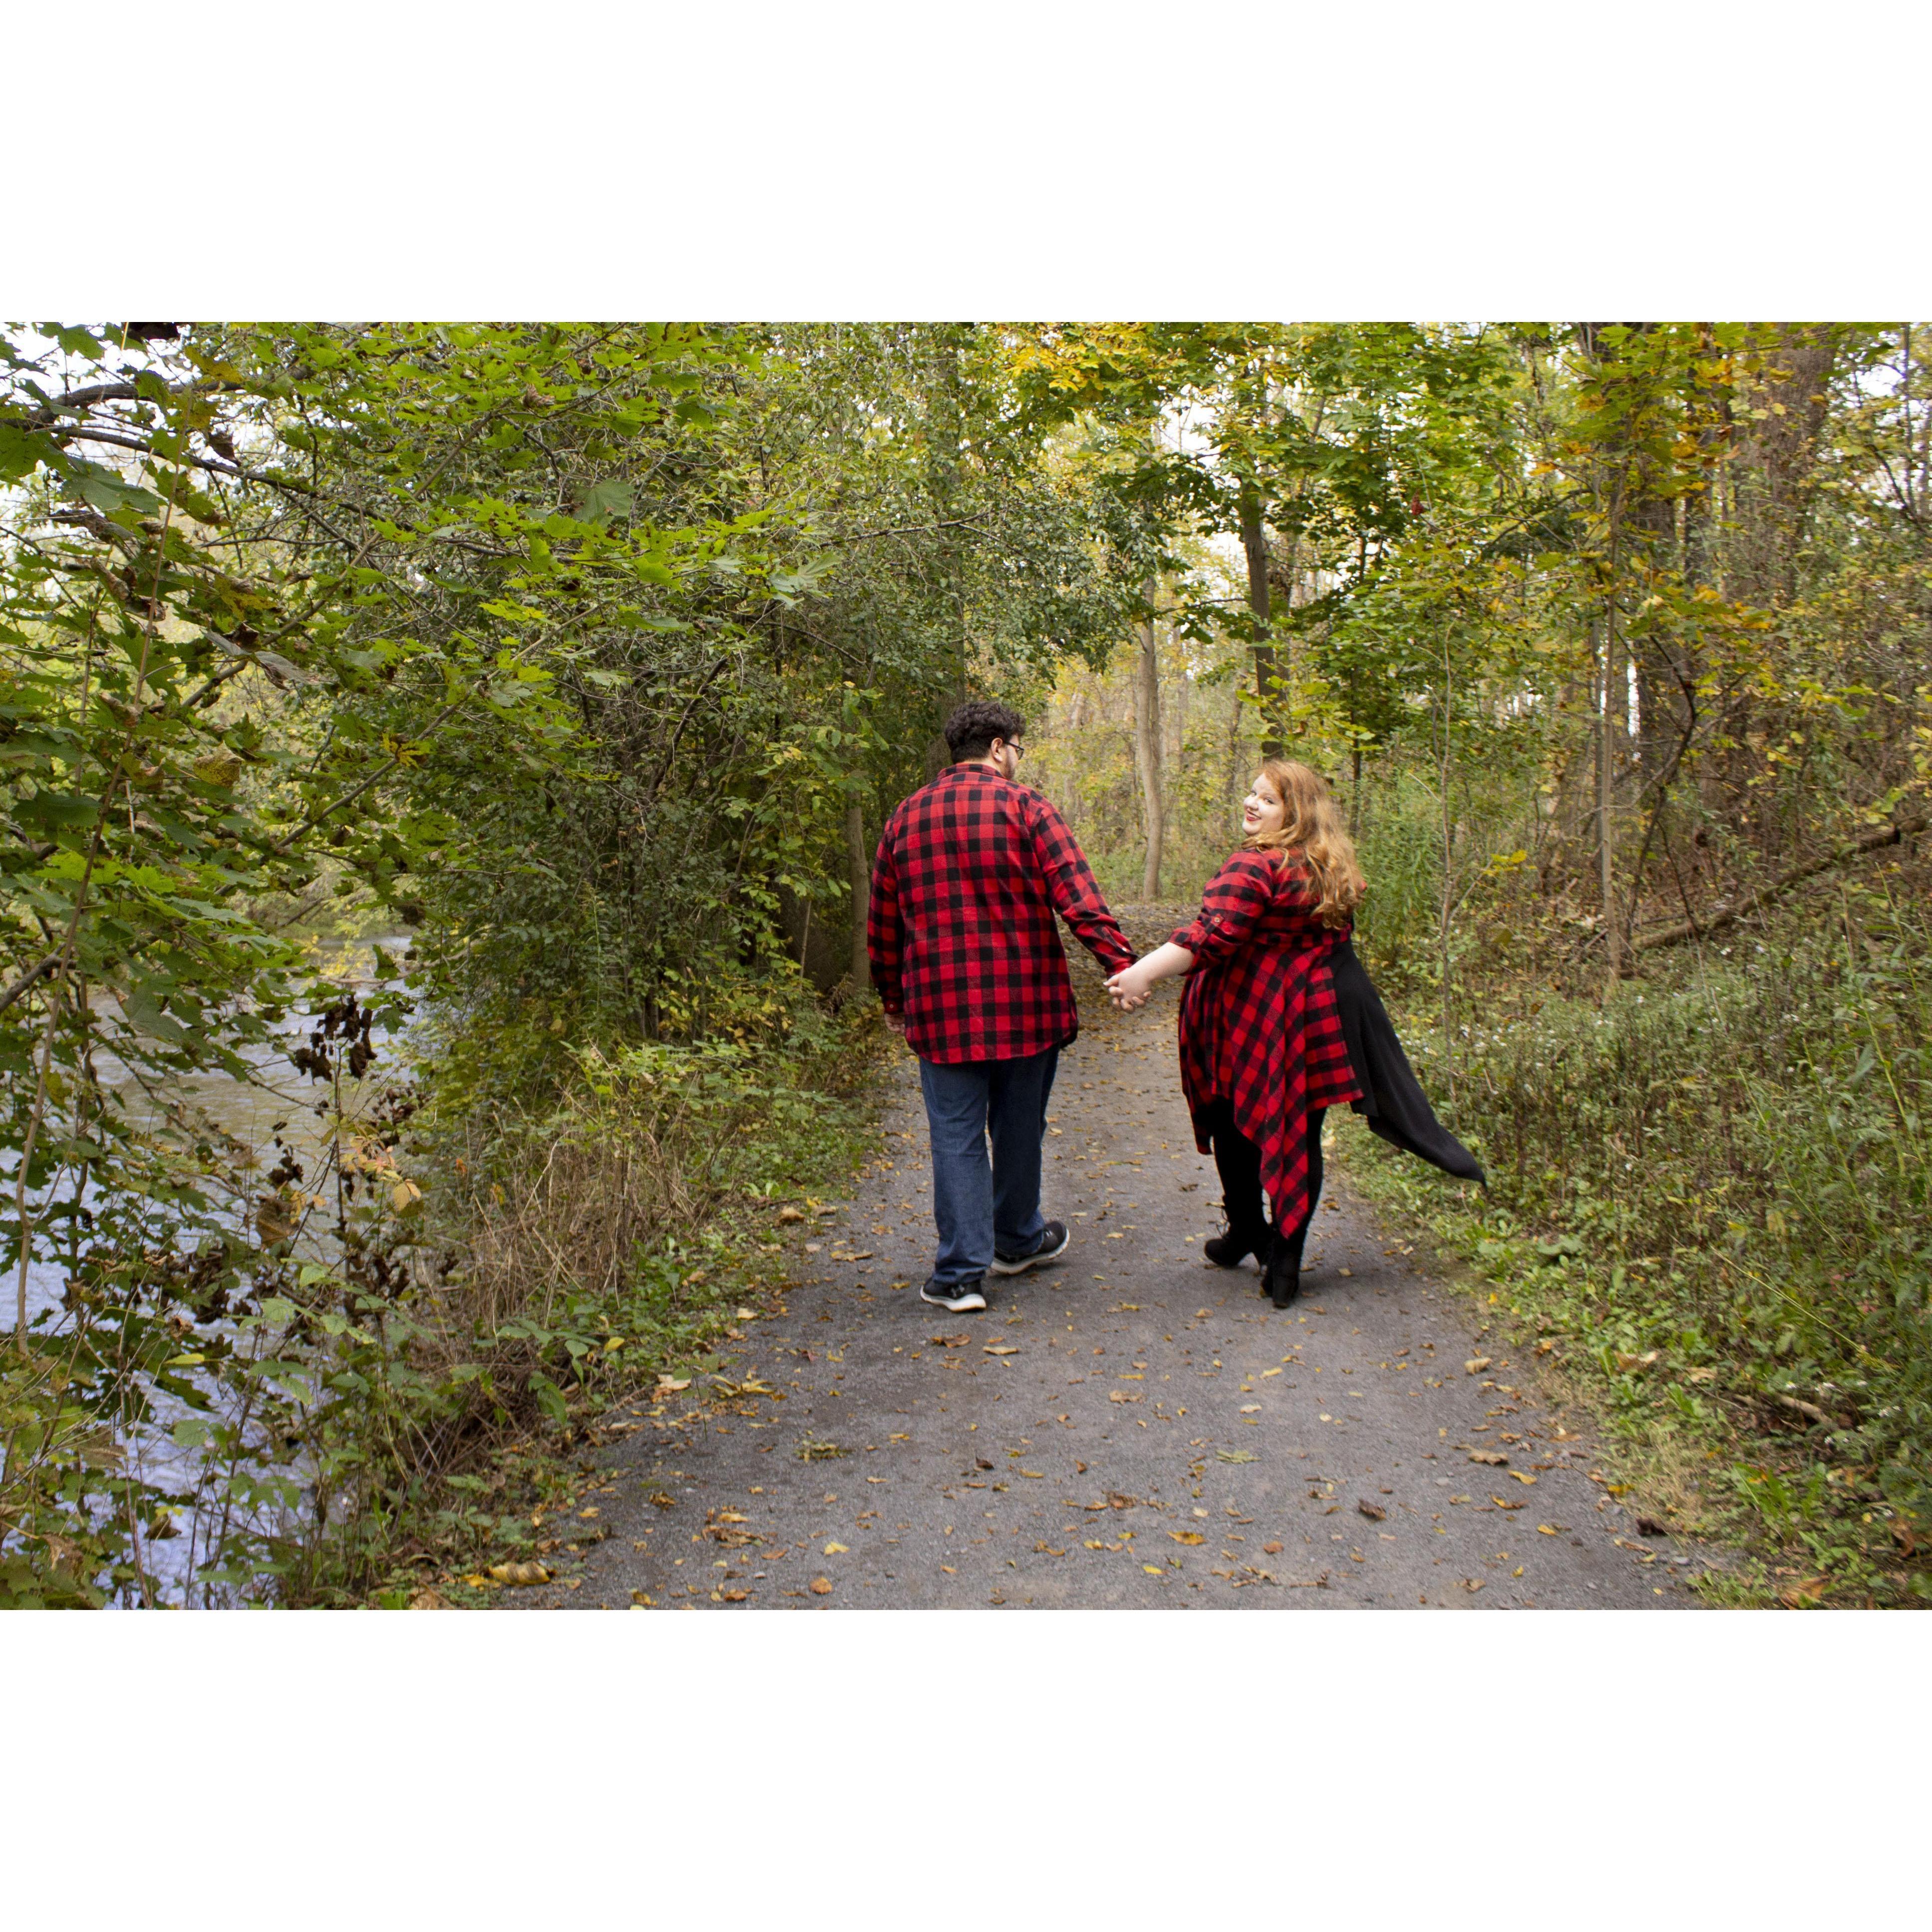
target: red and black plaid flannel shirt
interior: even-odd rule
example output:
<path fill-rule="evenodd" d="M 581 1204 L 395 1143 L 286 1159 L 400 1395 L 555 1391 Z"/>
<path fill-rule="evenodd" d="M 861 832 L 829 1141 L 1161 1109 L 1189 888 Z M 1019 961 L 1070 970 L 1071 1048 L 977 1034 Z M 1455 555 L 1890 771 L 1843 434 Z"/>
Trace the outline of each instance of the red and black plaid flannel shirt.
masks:
<path fill-rule="evenodd" d="M 1201 1153 L 1210 1151 L 1204 1111 L 1214 1100 L 1228 1100 L 1239 1130 L 1262 1151 L 1262 1178 L 1278 1228 L 1290 1232 L 1308 1216 L 1306 1136 L 1308 1112 L 1360 1097 L 1344 1040 L 1328 958 L 1352 929 L 1328 928 L 1315 920 L 1318 893 L 1305 862 L 1277 866 L 1272 854 L 1243 849 L 1233 853 L 1207 887 L 1200 916 L 1172 938 L 1196 956 L 1184 992 L 1178 1028 L 1182 1078 Z"/>
<path fill-rule="evenodd" d="M 921 1058 L 940 1064 L 1022 1058 L 1067 1043 L 1078 1034 L 1078 1013 L 1054 916 L 1056 911 L 1111 974 L 1132 964 L 1136 956 L 1106 904 L 1082 852 L 1058 812 L 1043 796 L 979 764 L 952 766 L 898 806 L 884 830 L 872 875 L 866 939 L 873 982 L 887 1012 L 904 1012 L 908 1042 Z"/>

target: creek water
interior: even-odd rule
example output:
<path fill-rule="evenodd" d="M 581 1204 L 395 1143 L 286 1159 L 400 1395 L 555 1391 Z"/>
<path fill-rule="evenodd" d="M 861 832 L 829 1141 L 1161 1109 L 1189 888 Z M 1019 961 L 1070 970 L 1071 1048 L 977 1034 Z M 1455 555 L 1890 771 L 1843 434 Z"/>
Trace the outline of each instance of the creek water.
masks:
<path fill-rule="evenodd" d="M 174 1078 L 164 1087 L 142 1082 L 111 1054 L 98 1056 L 100 1082 L 124 1106 L 127 1119 L 137 1128 L 158 1123 L 172 1104 L 210 1123 L 243 1150 L 234 1163 L 249 1174 L 266 1176 L 288 1149 L 312 1180 L 326 1161 L 329 1139 L 327 1118 L 316 1110 L 332 1089 L 294 1067 L 289 1057 L 316 1024 L 313 1016 L 296 1012 L 241 1054 L 250 1070 L 244 1078 L 216 1071 Z M 182 1495 L 200 1494 L 206 1487 L 207 1451 L 176 1442 L 174 1426 L 193 1412 L 164 1391 L 150 1390 L 152 1414 L 116 1431 L 116 1444 L 130 1475 Z M 142 1557 L 163 1599 L 181 1601 L 188 1594 L 195 1568 L 207 1558 L 211 1528 L 196 1504 L 176 1508 L 170 1534 L 142 1541 Z M 410 944 L 408 934 L 320 943 L 317 967 L 331 983 L 363 999 L 386 987 L 375 971 L 377 948 L 398 958 Z M 64 1266 L 38 1260 L 28 1268 L 27 1316 L 38 1332 L 58 1336 L 64 1323 Z M 394 1073 L 391 1036 L 379 1028 L 370 1036 L 379 1054 L 364 1082 L 342 1077 L 344 1112 L 352 1118 L 366 1087 L 372 1090 Z M 18 1274 L 10 1268 L 6 1281 L 8 1328 L 14 1318 Z M 249 1210 L 245 1203 L 218 1216 L 239 1231 Z M 316 1258 L 326 1258 L 326 1234 L 300 1244 Z"/>

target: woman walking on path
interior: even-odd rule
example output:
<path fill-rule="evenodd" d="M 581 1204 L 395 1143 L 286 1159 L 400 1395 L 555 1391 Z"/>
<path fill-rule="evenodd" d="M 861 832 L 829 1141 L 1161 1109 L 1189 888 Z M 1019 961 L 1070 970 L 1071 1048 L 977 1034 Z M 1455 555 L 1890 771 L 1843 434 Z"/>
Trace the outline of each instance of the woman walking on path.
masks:
<path fill-rule="evenodd" d="M 1244 842 L 1207 886 L 1200 916 L 1166 944 L 1106 982 L 1124 1008 L 1140 1005 L 1160 980 L 1187 974 L 1178 1028 L 1183 1084 L 1201 1152 L 1213 1151 L 1222 1184 L 1228 1233 L 1205 1246 L 1210 1260 L 1232 1267 L 1252 1253 L 1264 1256 L 1266 1289 L 1276 1306 L 1287 1306 L 1298 1291 L 1304 1242 L 1322 1184 L 1321 1125 L 1327 1107 L 1361 1099 L 1364 1089 L 1351 1065 L 1329 962 L 1352 932 L 1352 914 L 1366 886 L 1327 785 L 1310 767 L 1290 760 L 1268 760 L 1244 802 Z M 1274 1240 L 1263 1211 L 1264 1192 L 1274 1210 Z"/>

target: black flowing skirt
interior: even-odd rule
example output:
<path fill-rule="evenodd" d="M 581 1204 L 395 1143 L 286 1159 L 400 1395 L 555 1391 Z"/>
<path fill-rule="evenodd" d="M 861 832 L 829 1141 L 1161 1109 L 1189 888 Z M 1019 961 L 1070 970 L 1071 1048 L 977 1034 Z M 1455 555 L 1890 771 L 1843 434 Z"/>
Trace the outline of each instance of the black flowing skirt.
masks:
<path fill-rule="evenodd" d="M 1378 1136 L 1457 1177 L 1487 1186 L 1484 1171 L 1472 1154 L 1440 1124 L 1419 1084 L 1378 994 L 1350 944 L 1342 944 L 1330 955 L 1329 962 L 1349 1062 L 1364 1097 L 1350 1103 Z"/>

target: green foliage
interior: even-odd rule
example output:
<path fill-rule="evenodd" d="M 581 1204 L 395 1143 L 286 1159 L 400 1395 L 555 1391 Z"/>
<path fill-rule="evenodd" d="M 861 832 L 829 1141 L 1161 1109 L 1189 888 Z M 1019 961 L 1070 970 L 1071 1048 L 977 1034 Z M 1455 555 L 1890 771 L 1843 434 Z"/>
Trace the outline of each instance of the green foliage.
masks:
<path fill-rule="evenodd" d="M 0 349 L 0 1054 L 14 1195 L 4 1232 L 20 1259 L 0 1461 L 0 1552 L 16 1573 L 86 1600 L 180 1592 L 182 1564 L 149 1560 L 180 1519 L 198 1589 L 296 1589 L 286 1554 L 320 1520 L 342 1548 L 403 1533 L 471 1400 L 422 1361 L 441 1334 L 387 1220 L 421 1211 L 400 1141 L 411 1112 L 550 1123 L 588 1051 L 710 1054 L 678 1102 L 691 1132 L 722 1082 L 750 1146 L 782 1130 L 796 1069 L 814 1065 L 797 964 L 844 916 L 854 850 L 925 766 L 940 716 L 976 678 L 1042 676 L 1066 652 L 1102 651 L 1114 598 L 1083 500 L 1015 416 L 999 338 L 968 327 L 789 329 L 402 324 L 212 327 L 153 344 L 50 324 Z M 221 1077 L 279 1092 L 284 1056 L 326 1088 L 317 1148 L 237 1137 L 199 1112 L 196 1083 Z M 304 932 L 374 925 L 414 937 L 373 1016 L 314 974 Z M 428 1057 L 429 1095 L 364 1078 L 412 1010 Z M 679 1166 L 686 1218 L 718 1199 L 704 1173 Z"/>
<path fill-rule="evenodd" d="M 1420 1076 L 1488 1164 L 1492 1192 L 1452 1212 L 1444 1226 L 1523 1311 L 1569 1336 L 1577 1372 L 1640 1438 L 1675 1429 L 1708 1452 L 1707 1516 L 1743 1510 L 1767 1548 L 1854 1597 L 1917 1601 L 1932 1590 L 1923 1559 L 1932 1441 L 1932 1146 L 1927 1129 L 1932 1096 L 1932 937 L 1920 910 L 1862 895 L 1834 926 L 1802 926 L 1691 959 L 1602 1005 L 1546 996 L 1461 1028 L 1449 1058 L 1432 1030 L 1408 1036 Z M 1364 1153 L 1387 1188 L 1390 1164 Z"/>

